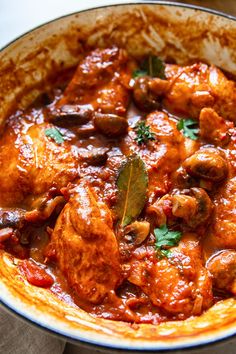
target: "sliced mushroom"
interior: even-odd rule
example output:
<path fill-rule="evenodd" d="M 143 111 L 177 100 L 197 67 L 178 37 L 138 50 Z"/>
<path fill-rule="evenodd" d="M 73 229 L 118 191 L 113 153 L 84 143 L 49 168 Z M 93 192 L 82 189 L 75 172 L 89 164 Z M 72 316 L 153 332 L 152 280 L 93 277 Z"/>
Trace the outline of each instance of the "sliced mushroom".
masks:
<path fill-rule="evenodd" d="M 225 250 L 221 251 L 209 259 L 206 265 L 207 269 L 209 270 L 212 275 L 213 279 L 213 286 L 218 289 L 231 292 L 236 295 L 236 250 Z"/>
<path fill-rule="evenodd" d="M 89 122 L 86 124 L 82 125 L 78 127 L 73 127 L 73 131 L 77 134 L 78 138 L 86 138 L 94 134 L 95 134 L 96 130 L 93 123 Z"/>
<path fill-rule="evenodd" d="M 95 127 L 103 134 L 107 136 L 116 137 L 124 134 L 127 133 L 128 125 L 128 124 L 127 120 L 123 117 L 113 114 L 112 114 L 95 113 L 94 122 Z"/>
<path fill-rule="evenodd" d="M 140 244 L 146 239 L 150 232 L 150 223 L 146 221 L 136 221 L 126 227 L 124 231 L 125 231 L 125 234 L 134 234 L 135 238 L 134 243 L 135 245 L 139 245 Z"/>
<path fill-rule="evenodd" d="M 198 211 L 198 203 L 195 197 L 190 196 L 181 194 L 177 195 L 172 196 L 172 214 L 177 217 L 185 219 L 188 222 Z"/>
<path fill-rule="evenodd" d="M 94 111 L 91 105 L 64 105 L 59 108 L 55 108 L 49 111 L 49 121 L 58 126 L 64 127 L 68 127 L 80 125 L 87 123 L 88 121 L 92 119 L 94 112 Z"/>
<path fill-rule="evenodd" d="M 215 182 L 219 182 L 226 178 L 228 173 L 228 167 L 227 163 L 225 159 L 219 150 L 212 148 L 206 148 L 198 151 L 190 157 L 186 159 L 183 165 L 189 175 L 195 177 L 201 178 Z"/>
<path fill-rule="evenodd" d="M 98 166 L 96 165 L 101 165 L 105 163 L 108 157 L 108 154 L 107 154 L 109 150 L 108 148 L 97 148 L 93 147 L 92 150 L 90 150 L 84 149 L 79 151 L 79 155 L 82 160 L 83 161 L 91 165 Z"/>
<path fill-rule="evenodd" d="M 1 208 L 0 211 L 0 229 L 11 228 L 15 228 L 19 229 L 23 227 L 24 225 L 25 219 L 25 215 L 26 211 L 24 209 L 16 208 Z"/>
<path fill-rule="evenodd" d="M 133 88 L 133 96 L 135 103 L 139 109 L 143 110 L 144 111 L 150 111 L 155 110 L 160 108 L 160 99 L 167 90 L 169 87 L 169 82 L 165 80 L 161 80 L 160 78 L 152 78 L 147 76 L 143 76 L 136 79 Z"/>
<path fill-rule="evenodd" d="M 171 198 L 173 197 L 169 194 L 167 194 L 153 204 L 147 207 L 147 213 L 155 215 L 155 219 L 156 225 L 160 226 L 166 224 L 167 222 L 167 218 L 172 212 L 172 203 Z"/>
<path fill-rule="evenodd" d="M 147 211 L 150 213 L 155 213 L 156 217 L 156 224 L 159 226 L 170 222 L 173 217 L 179 218 L 183 219 L 186 225 L 192 229 L 194 229 L 198 226 L 207 222 L 211 215 L 213 208 L 212 203 L 207 193 L 201 188 L 191 188 L 191 189 L 182 191 L 175 194 L 168 194 L 163 197 L 152 205 L 148 207 Z"/>
<path fill-rule="evenodd" d="M 196 186 L 197 185 L 197 181 L 191 176 L 187 173 L 185 168 L 181 167 L 178 169 L 177 169 L 173 175 L 174 184 L 180 189 L 184 189 Z"/>
<path fill-rule="evenodd" d="M 188 226 L 192 228 L 196 228 L 198 226 L 202 224 L 206 224 L 208 221 L 212 213 L 213 209 L 213 205 L 208 195 L 203 188 L 192 188 L 190 189 L 190 193 L 196 200 L 197 204 L 197 208 L 195 213 L 191 219 L 186 218 L 185 220 Z"/>
<path fill-rule="evenodd" d="M 47 197 L 41 200 L 43 201 L 38 205 L 38 207 L 31 211 L 27 211 L 25 214 L 25 221 L 34 223 L 40 221 L 47 220 L 52 214 L 56 208 L 60 208 L 60 210 L 61 210 L 65 203 L 65 198 L 62 196 L 58 196 L 48 199 Z"/>

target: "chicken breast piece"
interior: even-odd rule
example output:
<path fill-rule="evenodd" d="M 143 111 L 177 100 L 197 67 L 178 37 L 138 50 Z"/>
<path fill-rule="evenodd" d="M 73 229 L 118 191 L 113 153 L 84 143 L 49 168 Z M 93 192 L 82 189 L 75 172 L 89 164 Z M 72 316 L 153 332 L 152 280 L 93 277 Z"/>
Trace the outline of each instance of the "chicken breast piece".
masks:
<path fill-rule="evenodd" d="M 149 297 L 153 304 L 172 314 L 180 314 L 186 317 L 193 315 L 199 315 L 205 309 L 209 308 L 212 303 L 212 286 L 210 277 L 207 270 L 203 266 L 201 255 L 201 248 L 199 242 L 193 234 L 186 234 L 180 242 L 179 246 L 171 249 L 171 257 L 158 260 L 155 254 L 152 258 L 144 260 L 136 260 L 131 263 L 131 272 L 129 277 L 129 281 L 140 287 Z"/>
<path fill-rule="evenodd" d="M 95 111 L 98 111 L 102 113 L 111 113 L 119 115 L 124 115 L 129 101 L 129 93 L 128 86 L 131 75 L 131 71 L 127 66 L 127 56 L 124 50 L 113 47 L 112 48 L 102 49 L 96 49 L 89 54 L 80 62 L 72 79 L 65 90 L 62 98 L 58 103 L 58 107 L 67 104 L 81 104 L 79 105 L 91 104 Z"/>
<path fill-rule="evenodd" d="M 115 289 L 121 281 L 121 270 L 119 260 L 118 245 L 112 227 L 112 222 L 111 213 L 107 207 L 103 202 L 99 202 L 95 194 L 85 182 L 80 182 L 80 184 L 73 189 L 69 191 L 70 199 L 59 216 L 53 233 L 51 246 L 55 251 L 57 262 L 61 270 L 66 277 L 69 285 L 80 299 L 95 304 L 101 303 L 104 298 L 110 291 Z"/>
<path fill-rule="evenodd" d="M 181 67 L 177 65 L 167 65 L 166 70 L 166 74 L 168 79 L 171 83 L 170 87 L 164 99 L 164 103 L 167 109 L 175 113 L 198 119 L 201 109 L 205 107 L 212 107 L 222 118 L 235 122 L 236 120 L 235 110 L 236 100 L 236 90 L 235 83 L 226 77 L 219 68 L 201 63 L 198 63 L 190 66 Z"/>
<path fill-rule="evenodd" d="M 78 176 L 78 159 L 76 154 L 67 141 L 60 144 L 56 143 L 52 138 L 46 136 L 46 130 L 53 127 L 51 124 L 43 123 L 37 124 L 31 114 L 18 116 L 17 119 L 10 119 L 0 139 L 0 206 L 7 207 L 19 205 L 22 207 L 22 203 L 26 196 L 36 197 L 45 193 L 53 186 L 59 189 L 65 186 L 71 181 Z"/>

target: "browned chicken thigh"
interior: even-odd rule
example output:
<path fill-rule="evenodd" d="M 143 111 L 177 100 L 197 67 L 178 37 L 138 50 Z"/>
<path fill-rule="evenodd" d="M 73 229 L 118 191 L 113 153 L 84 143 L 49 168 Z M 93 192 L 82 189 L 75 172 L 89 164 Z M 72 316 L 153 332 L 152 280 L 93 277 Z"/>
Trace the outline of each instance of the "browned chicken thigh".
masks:
<path fill-rule="evenodd" d="M 52 128 L 51 124 L 45 123 L 36 124 L 34 117 L 30 115 L 22 115 L 14 120 L 10 120 L 7 125 L 4 132 L 0 139 L 0 205 L 6 207 L 18 205 L 22 206 L 22 202 L 28 203 L 25 200 L 26 196 L 30 199 L 30 204 L 25 206 L 31 208 L 31 201 L 30 196 L 37 197 L 45 193 L 52 187 L 59 189 L 65 186 L 71 181 L 78 176 L 78 160 L 75 151 L 69 143 L 65 140 L 62 144 L 58 144 L 52 139 L 46 135 L 46 130 Z"/>
<path fill-rule="evenodd" d="M 55 251 L 56 257 L 59 267 L 66 277 L 69 285 L 80 299 L 96 304 L 101 302 L 108 293 L 116 288 L 122 280 L 117 241 L 113 231 L 113 224 L 110 211 L 104 203 L 99 201 L 95 194 L 86 182 L 81 181 L 77 186 L 69 191 L 70 199 L 62 211 L 58 219 L 52 235 L 52 242 L 51 246 Z"/>
<path fill-rule="evenodd" d="M 98 49 L 92 52 L 79 64 L 75 73 L 58 104 L 60 106 L 67 104 L 77 104 L 82 105 L 91 104 L 95 111 L 98 111 L 104 113 L 111 113 L 120 115 L 124 115 L 129 101 L 129 94 L 128 85 L 131 75 L 130 69 L 127 66 L 127 55 L 125 51 L 116 47 L 106 49 Z"/>
<path fill-rule="evenodd" d="M 235 122 L 236 120 L 235 110 L 236 100 L 236 87 L 234 82 L 226 78 L 226 77 L 221 70 L 214 66 L 209 66 L 202 63 L 198 63 L 191 66 L 182 67 L 177 65 L 167 65 L 166 73 L 167 77 L 170 82 L 170 86 L 164 97 L 164 105 L 171 111 L 192 118 L 198 119 L 201 109 L 205 107 L 211 107 L 221 116 L 225 119 Z"/>
<path fill-rule="evenodd" d="M 211 279 L 207 271 L 204 267 L 201 255 L 201 249 L 200 244 L 195 235 L 191 234 L 186 234 L 181 240 L 179 246 L 171 249 L 171 256 L 158 261 L 157 256 L 151 257 L 146 255 L 146 259 L 140 261 L 140 256 L 141 252 L 136 251 L 130 264 L 131 268 L 129 279 L 130 282 L 140 287 L 149 297 L 153 304 L 173 314 L 183 314 L 186 316 L 201 314 L 202 310 L 209 308 L 212 303 Z M 138 257 L 135 259 L 135 254 Z"/>

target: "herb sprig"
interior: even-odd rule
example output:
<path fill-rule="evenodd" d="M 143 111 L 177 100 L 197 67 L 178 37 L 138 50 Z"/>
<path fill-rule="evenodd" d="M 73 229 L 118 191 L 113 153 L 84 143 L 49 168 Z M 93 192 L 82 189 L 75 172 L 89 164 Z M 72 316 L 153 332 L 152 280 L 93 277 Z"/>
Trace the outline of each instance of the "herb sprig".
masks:
<path fill-rule="evenodd" d="M 197 123 L 195 120 L 189 119 L 180 119 L 180 120 L 177 125 L 177 129 L 181 131 L 182 131 L 184 136 L 193 140 L 197 140 L 198 138 L 199 128 L 197 127 Z"/>
<path fill-rule="evenodd" d="M 168 247 L 172 247 L 177 246 L 181 238 L 182 234 L 180 231 L 170 231 L 167 226 L 167 225 L 164 224 L 159 228 L 154 229 L 154 234 L 156 239 L 155 246 L 157 251 L 157 255 L 161 258 L 165 257 L 169 258 L 171 254 L 171 250 L 165 248 Z"/>
<path fill-rule="evenodd" d="M 64 138 L 60 131 L 56 128 L 49 128 L 45 130 L 45 134 L 46 136 L 51 138 L 52 139 L 58 144 L 60 144 L 64 142 Z"/>
<path fill-rule="evenodd" d="M 146 143 L 150 140 L 151 141 L 155 140 L 155 136 L 153 132 L 150 131 L 150 126 L 145 124 L 145 122 L 143 121 L 140 122 L 138 122 L 134 128 L 135 131 L 137 135 L 135 139 L 136 143 L 137 141 L 138 145 L 140 145 L 144 143 Z"/>
<path fill-rule="evenodd" d="M 133 73 L 133 78 L 136 78 L 141 76 L 145 76 L 158 77 L 162 79 L 166 79 L 165 72 L 165 67 L 164 63 L 159 57 L 152 55 L 150 55 L 144 60 L 140 66 L 140 69 L 135 70 Z"/>

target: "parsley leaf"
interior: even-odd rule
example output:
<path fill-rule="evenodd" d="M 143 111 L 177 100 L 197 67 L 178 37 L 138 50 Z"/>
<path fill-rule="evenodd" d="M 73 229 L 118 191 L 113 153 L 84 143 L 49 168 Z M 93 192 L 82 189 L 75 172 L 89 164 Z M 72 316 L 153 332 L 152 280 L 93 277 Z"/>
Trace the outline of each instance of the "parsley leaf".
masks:
<path fill-rule="evenodd" d="M 182 119 L 178 122 L 177 127 L 177 129 L 181 131 L 183 131 L 184 136 L 185 136 L 193 140 L 197 140 L 198 138 L 199 128 L 197 128 L 197 122 L 191 119 Z"/>
<path fill-rule="evenodd" d="M 171 253 L 171 252 L 172 251 L 163 249 L 163 247 L 170 247 L 177 246 L 179 242 L 182 235 L 183 234 L 179 231 L 170 231 L 167 227 L 167 225 L 163 225 L 159 228 L 154 229 L 154 234 L 156 238 L 156 241 L 155 246 L 159 256 L 164 257 L 169 257 Z"/>
<path fill-rule="evenodd" d="M 141 121 L 137 123 L 134 129 L 136 132 L 137 136 L 135 139 L 136 143 L 137 141 L 138 145 L 141 145 L 143 143 L 147 143 L 149 139 L 150 140 L 155 140 L 155 136 L 154 133 L 150 131 L 150 126 L 147 125 L 146 126 L 144 121 Z"/>
<path fill-rule="evenodd" d="M 145 59 L 141 65 L 139 70 L 135 70 L 133 73 L 133 77 L 136 78 L 136 77 L 145 76 L 158 77 L 162 79 L 166 79 L 165 72 L 165 66 L 162 60 L 156 56 L 152 55 L 150 55 Z"/>
<path fill-rule="evenodd" d="M 63 136 L 57 128 L 49 128 L 45 130 L 45 134 L 46 136 L 51 138 L 58 144 L 60 144 L 64 142 L 64 138 Z"/>

